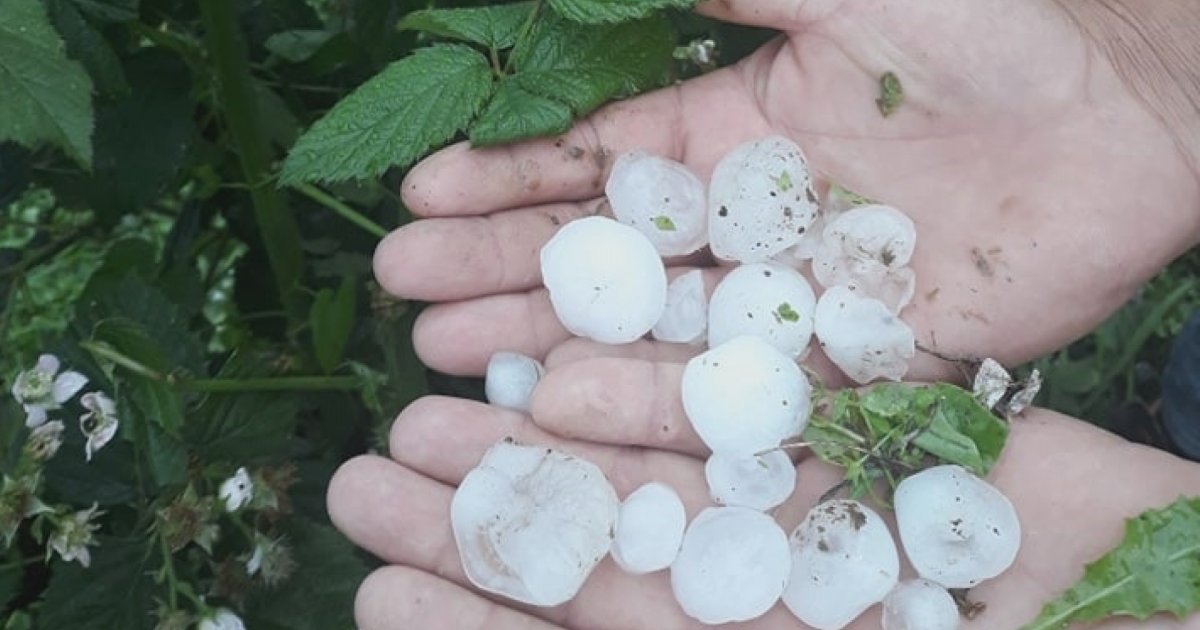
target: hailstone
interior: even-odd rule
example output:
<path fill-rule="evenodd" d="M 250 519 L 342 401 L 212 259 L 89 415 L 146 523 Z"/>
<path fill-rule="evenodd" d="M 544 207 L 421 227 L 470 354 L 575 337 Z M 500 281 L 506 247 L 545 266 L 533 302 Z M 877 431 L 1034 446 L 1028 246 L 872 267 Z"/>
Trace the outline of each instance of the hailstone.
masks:
<path fill-rule="evenodd" d="M 1015 560 L 1020 544 L 1021 530 L 1019 521 L 1011 502 L 997 489 L 960 466 L 943 465 L 927 469 L 903 480 L 896 488 L 894 502 L 899 535 L 911 564 L 920 576 L 949 588 L 970 588 L 1005 571 Z"/>
<path fill-rule="evenodd" d="M 796 483 L 796 468 L 788 454 L 780 449 L 760 455 L 734 456 L 723 453 L 714 453 L 706 462 L 705 475 L 712 500 L 719 505 L 746 507 L 762 511 L 769 510 L 781 504 L 793 493 Z"/>
<path fill-rule="evenodd" d="M 697 251 L 707 243 L 707 222 L 704 184 L 681 163 L 639 151 L 621 154 L 614 162 L 605 190 L 614 215 L 618 221 L 631 226 L 644 234 L 663 256 L 685 255 Z"/>
<path fill-rule="evenodd" d="M 692 270 L 677 277 L 668 284 L 665 309 L 652 330 L 652 336 L 657 340 L 674 343 L 698 343 L 704 340 L 707 323 L 707 302 L 703 273 L 699 270 Z"/>
<path fill-rule="evenodd" d="M 682 403 L 687 416 L 698 435 L 713 452 L 745 456 L 777 447 L 782 440 L 798 435 L 805 429 L 809 416 L 811 387 L 806 377 L 794 361 L 757 337 L 742 335 L 689 360 L 685 367 L 681 384 Z"/>
<path fill-rule="evenodd" d="M 915 289 L 915 275 L 908 265 L 914 250 L 916 238 L 915 226 L 907 216 L 892 207 L 880 205 L 858 207 L 845 211 L 826 223 L 820 244 L 815 253 L 812 266 L 814 277 L 824 287 L 845 286 L 855 290 L 859 295 L 880 300 L 894 313 L 898 313 L 911 299 Z"/>
<path fill-rule="evenodd" d="M 571 333 L 609 344 L 630 343 L 645 335 L 659 320 L 665 307 L 667 283 L 663 262 L 652 244 L 636 229 L 607 218 L 595 216 L 570 222 L 560 229 L 542 249 L 540 254 L 542 275 L 557 317 Z"/>
<path fill-rule="evenodd" d="M 819 630 L 835 630 L 845 627 L 872 605 L 882 600 L 898 582 L 899 557 L 892 537 L 881 517 L 862 503 L 850 500 L 833 500 L 816 505 L 795 530 L 790 539 L 792 570 L 788 585 L 782 596 L 784 604 L 803 622 Z"/>
<path fill-rule="evenodd" d="M 924 579 L 914 579 L 900 582 L 883 601 L 883 611 L 882 624 L 883 630 L 956 630 L 959 626 L 959 614 L 958 607 L 946 589 L 939 585 Z"/>
<path fill-rule="evenodd" d="M 488 449 L 478 466 L 467 474 L 453 496 L 450 508 L 451 525 L 466 575 L 477 588 L 535 606 L 556 606 L 574 598 L 591 571 L 609 552 L 620 506 L 613 488 L 596 465 L 565 453 L 542 447 L 520 445 L 504 439 Z"/>
<path fill-rule="evenodd" d="M 827 290 L 817 302 L 814 319 L 814 330 L 823 351 L 847 376 L 859 383 L 866 383 L 879 378 L 898 380 L 907 372 L 908 362 L 915 354 L 915 339 L 911 329 L 877 300 L 862 297 L 848 288 L 839 286 Z"/>
<path fill-rule="evenodd" d="M 491 356 L 487 365 L 485 380 L 485 395 L 490 404 L 503 408 L 526 412 L 530 411 L 530 399 L 534 388 L 544 374 L 545 370 L 541 363 L 535 359 L 519 353 L 504 351 L 500 351 Z"/>
<path fill-rule="evenodd" d="M 813 329 L 813 315 L 816 299 L 808 281 L 794 269 L 773 263 L 744 264 L 727 274 L 717 286 L 709 302 L 708 321 L 708 340 L 711 345 L 716 346 L 740 335 L 752 335 L 762 339 L 793 359 L 802 357 L 806 353 Z"/>
<path fill-rule="evenodd" d="M 634 574 L 643 574 L 665 569 L 673 563 L 678 554 L 687 522 L 683 503 L 673 489 L 661 483 L 649 483 L 640 487 L 628 496 L 621 504 L 611 553 L 615 562 L 625 571 Z"/>
<path fill-rule="evenodd" d="M 686 614 L 706 624 L 717 624 L 750 620 L 761 616 L 773 607 L 786 585 L 791 566 L 786 534 L 771 517 L 752 509 L 739 507 L 707 508 L 697 516 L 687 529 L 679 555 L 671 568 L 670 576 L 673 593 Z"/>
<path fill-rule="evenodd" d="M 712 251 L 718 258 L 746 263 L 763 262 L 795 244 L 809 229 L 817 214 L 817 200 L 803 153 L 795 143 L 781 136 L 773 136 L 738 146 L 716 165 L 709 184 L 708 207 L 709 238 Z"/>

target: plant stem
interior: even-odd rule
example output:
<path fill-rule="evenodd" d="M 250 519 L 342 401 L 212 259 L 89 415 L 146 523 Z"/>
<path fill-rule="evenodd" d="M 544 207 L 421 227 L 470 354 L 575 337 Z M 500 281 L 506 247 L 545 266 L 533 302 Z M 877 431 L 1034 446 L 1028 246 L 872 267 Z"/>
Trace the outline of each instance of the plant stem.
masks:
<path fill-rule="evenodd" d="M 163 565 L 167 580 L 169 609 L 173 612 L 178 610 L 177 589 L 178 580 L 175 571 L 172 553 L 166 541 L 166 536 L 158 535 L 163 562 Z"/>
<path fill-rule="evenodd" d="M 515 39 L 514 47 L 507 57 L 503 70 L 503 74 L 507 75 L 511 70 L 515 55 L 515 51 L 522 46 L 540 11 L 542 4 L 542 0 L 536 0 L 526 20 L 519 31 Z"/>
<path fill-rule="evenodd" d="M 266 250 L 281 303 L 293 324 L 303 320 L 302 302 L 296 290 L 303 261 L 299 230 L 282 194 L 271 182 L 271 148 L 259 115 L 253 81 L 249 69 L 245 45 L 238 30 L 234 4 L 225 0 L 201 0 L 200 6 L 207 47 L 217 81 L 218 100 L 238 154 L 244 179 L 248 185 L 259 231 Z"/>
<path fill-rule="evenodd" d="M 294 189 L 311 199 L 321 204 L 358 227 L 379 238 L 387 236 L 387 230 L 341 201 L 322 190 L 310 184 L 301 183 L 293 185 Z"/>

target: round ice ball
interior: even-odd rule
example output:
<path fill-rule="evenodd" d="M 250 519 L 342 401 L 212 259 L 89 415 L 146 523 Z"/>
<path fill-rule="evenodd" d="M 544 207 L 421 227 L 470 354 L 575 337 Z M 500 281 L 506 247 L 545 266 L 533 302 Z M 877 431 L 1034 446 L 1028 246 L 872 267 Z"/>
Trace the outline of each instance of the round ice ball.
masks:
<path fill-rule="evenodd" d="M 540 362 L 523 354 L 501 350 L 491 356 L 487 365 L 485 379 L 485 395 L 490 404 L 500 407 L 527 413 L 530 409 L 530 400 L 533 390 L 546 371 Z"/>
<path fill-rule="evenodd" d="M 953 599 L 944 587 L 924 579 L 913 579 L 900 582 L 884 600 L 882 623 L 883 630 L 956 630 L 959 626 L 959 610 Z"/>
<path fill-rule="evenodd" d="M 679 555 L 671 568 L 671 584 L 674 595 L 686 614 L 707 625 L 751 620 L 765 614 L 779 598 L 787 582 L 791 564 L 786 535 L 774 520 L 760 511 L 740 507 L 705 508 L 687 528 Z"/>
<path fill-rule="evenodd" d="M 595 464 L 550 448 L 519 445 L 504 439 L 488 450 L 477 467 L 468 473 L 455 492 L 450 507 L 451 526 L 466 575 L 480 589 L 535 606 L 556 606 L 574 598 L 593 568 L 608 554 L 620 506 L 613 488 Z"/>
<path fill-rule="evenodd" d="M 746 507 L 762 511 L 769 510 L 783 503 L 794 491 L 796 484 L 796 467 L 787 453 L 777 449 L 761 455 L 735 456 L 723 453 L 714 453 L 706 462 L 705 475 L 712 500 L 719 505 Z"/>
<path fill-rule="evenodd" d="M 704 340 L 708 317 L 707 309 L 708 305 L 705 289 L 703 274 L 700 270 L 692 270 L 677 277 L 668 284 L 666 304 L 662 315 L 652 330 L 652 336 L 657 340 L 674 343 L 698 343 Z"/>
<path fill-rule="evenodd" d="M 717 286 L 709 302 L 708 325 L 708 337 L 710 345 L 717 346 L 737 336 L 748 335 L 759 337 L 793 359 L 801 357 L 806 351 L 813 331 L 813 320 L 816 298 L 807 280 L 796 270 L 774 263 L 743 264 L 727 274 Z"/>
<path fill-rule="evenodd" d="M 617 220 L 642 232 L 663 256 L 676 256 L 689 254 L 698 250 L 707 244 L 707 221 L 704 184 L 683 164 L 666 158 L 639 151 L 621 154 L 614 163 L 604 191 Z"/>
<path fill-rule="evenodd" d="M 568 223 L 560 229 L 541 250 L 541 271 L 555 313 L 564 326 L 574 334 L 609 344 L 630 343 L 644 336 L 659 320 L 665 307 L 667 283 L 664 265 L 653 245 L 637 230 L 606 217 L 589 217 Z"/>
<path fill-rule="evenodd" d="M 915 275 L 908 265 L 915 247 L 916 233 L 914 224 L 905 214 L 889 206 L 871 205 L 851 209 L 830 220 L 824 227 L 822 238 L 813 258 L 812 267 L 815 279 L 824 287 L 845 286 L 854 290 L 861 296 L 874 298 L 884 303 L 892 312 L 897 313 L 910 301 L 915 289 Z"/>
<path fill-rule="evenodd" d="M 907 372 L 908 362 L 915 354 L 915 338 L 911 329 L 880 301 L 863 297 L 844 286 L 829 288 L 818 300 L 814 317 L 814 329 L 822 350 L 830 360 L 849 377 L 859 383 L 866 383 L 879 378 L 898 380 Z"/>
<path fill-rule="evenodd" d="M 678 554 L 687 523 L 685 510 L 682 501 L 674 490 L 662 483 L 653 482 L 641 486 L 627 497 L 621 504 L 611 553 L 615 562 L 625 571 L 634 574 L 643 574 L 665 569 L 673 563 Z"/>

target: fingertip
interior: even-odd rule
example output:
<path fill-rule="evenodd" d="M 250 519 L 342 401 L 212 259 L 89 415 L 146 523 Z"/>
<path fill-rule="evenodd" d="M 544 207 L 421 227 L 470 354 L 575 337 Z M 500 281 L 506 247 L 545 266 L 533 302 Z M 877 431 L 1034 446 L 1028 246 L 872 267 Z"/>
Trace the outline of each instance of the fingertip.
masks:
<path fill-rule="evenodd" d="M 456 170 L 455 166 L 463 161 L 470 148 L 469 143 L 464 141 L 439 150 L 418 163 L 409 170 L 401 184 L 401 199 L 407 209 L 414 214 L 422 217 L 437 216 L 446 213 L 454 186 L 447 176 Z"/>
<path fill-rule="evenodd" d="M 381 464 L 387 464 L 386 460 L 376 456 L 366 455 L 359 455 L 345 462 L 336 470 L 327 487 L 326 496 L 326 505 L 328 514 L 333 525 L 351 540 L 355 540 L 354 531 L 354 513 L 359 497 L 377 475 Z"/>

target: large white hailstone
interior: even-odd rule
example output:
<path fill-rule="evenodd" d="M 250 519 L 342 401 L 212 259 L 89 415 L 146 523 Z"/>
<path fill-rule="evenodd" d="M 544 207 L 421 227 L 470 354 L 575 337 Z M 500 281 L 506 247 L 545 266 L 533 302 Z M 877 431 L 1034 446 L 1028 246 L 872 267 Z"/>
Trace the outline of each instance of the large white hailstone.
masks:
<path fill-rule="evenodd" d="M 1019 520 L 1011 503 L 999 490 L 957 465 L 944 465 L 927 469 L 903 480 L 895 490 L 894 501 L 898 532 L 910 562 L 920 576 L 949 588 L 970 588 L 1005 571 L 1015 560 L 1020 544 L 1021 532 Z"/>
<path fill-rule="evenodd" d="M 907 372 L 908 362 L 915 354 L 915 338 L 911 329 L 882 303 L 877 300 L 862 297 L 846 287 L 833 287 L 825 292 L 817 302 L 814 319 L 814 329 L 822 350 L 847 376 L 859 383 L 867 383 L 878 378 L 898 380 Z"/>
<path fill-rule="evenodd" d="M 605 217 L 589 217 L 565 224 L 541 250 L 541 272 L 555 312 L 562 324 L 572 333 L 608 344 L 630 343 L 645 335 L 659 319 L 665 307 L 667 281 L 663 263 L 653 245 L 637 230 Z"/>
<path fill-rule="evenodd" d="M 503 408 L 526 412 L 530 411 L 530 400 L 533 390 L 545 372 L 541 363 L 535 359 L 519 353 L 504 351 L 499 351 L 491 356 L 487 365 L 485 380 L 485 395 L 490 404 Z"/>
<path fill-rule="evenodd" d="M 825 212 L 820 212 L 805 233 L 795 244 L 776 255 L 773 259 L 776 262 L 799 270 L 806 261 L 813 259 L 822 241 L 824 225 L 827 220 Z"/>
<path fill-rule="evenodd" d="M 685 367 L 680 386 L 684 410 L 697 434 L 713 452 L 745 456 L 777 447 L 782 440 L 798 435 L 805 429 L 810 413 L 811 387 L 806 377 L 794 361 L 758 337 L 745 336 L 732 339 L 690 360 Z"/>
<path fill-rule="evenodd" d="M 617 519 L 619 502 L 614 490 L 597 466 L 565 453 L 542 447 L 519 445 L 504 439 L 489 449 L 478 466 L 467 474 L 453 496 L 450 513 L 452 529 L 467 577 L 477 588 L 535 606 L 557 606 L 573 598 L 593 569 L 608 553 Z"/>
<path fill-rule="evenodd" d="M 624 570 L 633 574 L 643 574 L 665 569 L 673 563 L 679 552 L 687 522 L 685 509 L 682 502 L 674 490 L 664 484 L 653 482 L 641 486 L 627 497 L 620 507 L 611 553 L 615 562 Z"/>
<path fill-rule="evenodd" d="M 840 214 L 825 224 L 820 244 L 813 259 L 813 274 L 817 281 L 824 287 L 845 286 L 855 289 L 860 295 L 877 299 L 886 304 L 891 311 L 897 313 L 910 302 L 915 289 L 915 275 L 908 265 L 915 247 L 916 233 L 914 224 L 907 216 L 892 207 L 880 205 L 855 207 Z"/>
<path fill-rule="evenodd" d="M 900 582 L 883 601 L 883 611 L 882 624 L 883 630 L 957 630 L 959 623 L 959 610 L 953 599 L 944 587 L 924 579 L 913 579 Z"/>
<path fill-rule="evenodd" d="M 710 345 L 717 346 L 737 336 L 750 335 L 763 339 L 793 359 L 801 357 L 806 351 L 813 331 L 813 316 L 816 300 L 808 281 L 796 270 L 776 263 L 743 264 L 727 274 L 717 286 L 709 302 L 708 321 L 708 338 Z"/>
<path fill-rule="evenodd" d="M 781 136 L 773 136 L 738 146 L 716 165 L 709 184 L 708 205 L 708 223 L 710 244 L 713 252 L 718 258 L 746 263 L 765 261 L 795 244 L 809 229 L 817 213 L 817 199 L 802 151 L 795 143 Z"/>
<path fill-rule="evenodd" d="M 705 475 L 712 500 L 719 505 L 746 507 L 762 511 L 769 510 L 783 503 L 793 493 L 796 483 L 796 467 L 785 451 L 777 450 L 760 455 L 736 456 L 718 452 L 709 457 L 705 466 Z"/>
<path fill-rule="evenodd" d="M 659 320 L 652 329 L 652 336 L 661 341 L 676 343 L 700 343 L 704 338 L 707 325 L 707 317 L 708 301 L 706 295 L 703 274 L 700 270 L 692 270 L 677 277 L 668 284 L 665 308 Z"/>
<path fill-rule="evenodd" d="M 788 585 L 782 596 L 784 603 L 798 619 L 818 630 L 836 630 L 849 624 L 869 607 L 883 599 L 897 583 L 899 572 L 899 557 L 892 537 L 881 517 L 862 503 L 850 500 L 833 500 L 816 505 L 793 532 L 790 539 L 792 570 Z"/>
<path fill-rule="evenodd" d="M 686 166 L 672 160 L 638 151 L 623 154 L 616 159 L 605 188 L 610 205 L 617 220 L 635 228 L 644 234 L 663 256 L 687 255 L 698 250 L 707 243 L 707 222 L 704 185 Z"/>
<path fill-rule="evenodd" d="M 786 534 L 772 518 L 755 510 L 739 507 L 705 508 L 687 528 L 679 555 L 671 569 L 671 584 L 675 597 L 687 615 L 709 625 L 750 620 L 763 615 L 773 607 L 786 585 L 791 568 L 791 561 Z"/>

